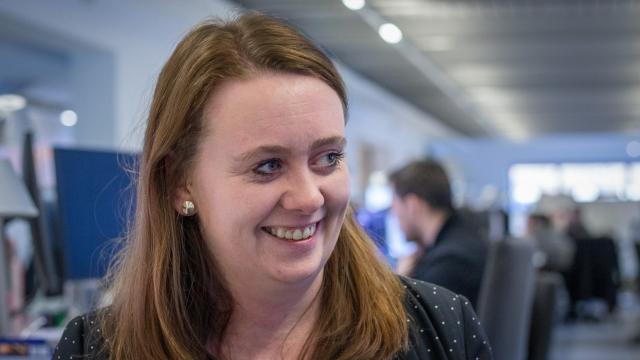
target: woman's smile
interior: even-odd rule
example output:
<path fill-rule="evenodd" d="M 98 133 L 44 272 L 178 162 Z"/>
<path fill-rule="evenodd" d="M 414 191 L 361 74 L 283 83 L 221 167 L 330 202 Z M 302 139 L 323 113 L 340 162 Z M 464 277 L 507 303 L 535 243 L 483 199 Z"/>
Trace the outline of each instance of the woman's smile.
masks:
<path fill-rule="evenodd" d="M 299 241 L 308 239 L 315 234 L 318 222 L 302 226 L 277 226 L 263 227 L 262 229 L 271 235 L 280 239 L 294 241 Z"/>

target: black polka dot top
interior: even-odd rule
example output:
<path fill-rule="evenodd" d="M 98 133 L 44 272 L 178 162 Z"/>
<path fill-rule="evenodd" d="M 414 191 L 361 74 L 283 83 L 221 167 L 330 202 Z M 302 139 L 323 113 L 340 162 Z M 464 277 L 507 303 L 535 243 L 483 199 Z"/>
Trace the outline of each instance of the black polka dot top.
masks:
<path fill-rule="evenodd" d="M 406 320 L 409 324 L 409 348 L 396 356 L 396 360 L 442 360 L 446 359 L 475 360 L 488 360 L 493 359 L 490 346 L 478 318 L 468 300 L 441 287 L 417 280 L 401 277 L 401 280 L 407 291 L 405 301 L 405 306 L 408 316 Z M 70 359 L 89 359 L 102 360 L 109 359 L 103 348 L 101 330 L 97 323 L 95 312 L 70 320 L 54 352 L 53 360 Z"/>
<path fill-rule="evenodd" d="M 405 305 L 408 315 L 410 348 L 405 352 L 397 356 L 398 360 L 438 359 L 483 360 L 493 359 L 491 349 L 480 322 L 469 301 L 461 295 L 457 295 L 446 289 L 432 284 L 408 278 L 400 277 L 407 291 Z"/>

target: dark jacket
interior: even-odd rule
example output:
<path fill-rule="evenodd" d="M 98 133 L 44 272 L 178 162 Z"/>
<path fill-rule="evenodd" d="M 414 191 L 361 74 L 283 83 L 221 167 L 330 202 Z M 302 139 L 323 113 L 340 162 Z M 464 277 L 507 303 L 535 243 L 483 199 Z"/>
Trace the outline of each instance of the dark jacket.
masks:
<path fill-rule="evenodd" d="M 442 286 L 456 293 L 463 295 L 470 300 L 472 304 L 476 305 L 488 251 L 488 242 L 479 229 L 469 220 L 454 212 L 447 220 L 439 232 L 433 245 L 425 251 L 424 255 L 418 260 L 411 277 Z"/>

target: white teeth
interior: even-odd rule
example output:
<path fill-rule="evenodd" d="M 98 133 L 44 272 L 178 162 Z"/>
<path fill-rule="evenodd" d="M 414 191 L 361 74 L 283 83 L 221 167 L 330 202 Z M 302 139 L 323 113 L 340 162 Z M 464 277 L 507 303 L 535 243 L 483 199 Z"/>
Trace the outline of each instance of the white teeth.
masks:
<path fill-rule="evenodd" d="M 305 228 L 305 232 L 308 232 L 308 237 L 312 236 L 316 231 L 316 225 L 315 223 L 310 225 Z"/>
<path fill-rule="evenodd" d="M 303 228 L 293 229 L 288 229 L 277 227 L 278 228 L 270 227 L 265 229 L 272 235 L 282 239 L 292 240 L 296 241 L 310 238 L 315 233 L 316 229 L 316 224 L 312 224 Z"/>

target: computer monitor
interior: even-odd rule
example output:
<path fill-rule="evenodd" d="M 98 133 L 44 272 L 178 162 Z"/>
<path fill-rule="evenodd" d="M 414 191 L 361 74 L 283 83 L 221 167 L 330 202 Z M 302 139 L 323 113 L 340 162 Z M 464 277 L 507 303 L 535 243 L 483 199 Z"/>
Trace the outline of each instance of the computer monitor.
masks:
<path fill-rule="evenodd" d="M 41 197 L 34 153 L 34 144 L 33 133 L 29 131 L 24 136 L 22 151 L 22 176 L 28 190 L 35 204 L 39 211 L 39 216 L 28 219 L 29 223 L 33 245 L 34 252 L 33 267 L 29 265 L 26 282 L 27 298 L 28 299 L 34 296 L 37 289 L 39 289 L 46 295 L 56 295 L 61 293 L 62 289 L 61 279 L 59 270 L 56 266 L 52 246 L 52 234 L 47 227 L 47 216 L 46 205 Z"/>
<path fill-rule="evenodd" d="M 118 249 L 118 239 L 122 237 L 131 218 L 135 202 L 135 189 L 132 183 L 132 173 L 127 169 L 133 167 L 137 160 L 136 155 L 114 152 L 56 148 L 54 154 L 57 191 L 65 275 L 66 280 L 79 280 L 100 278 L 104 276 L 113 255 Z"/>

